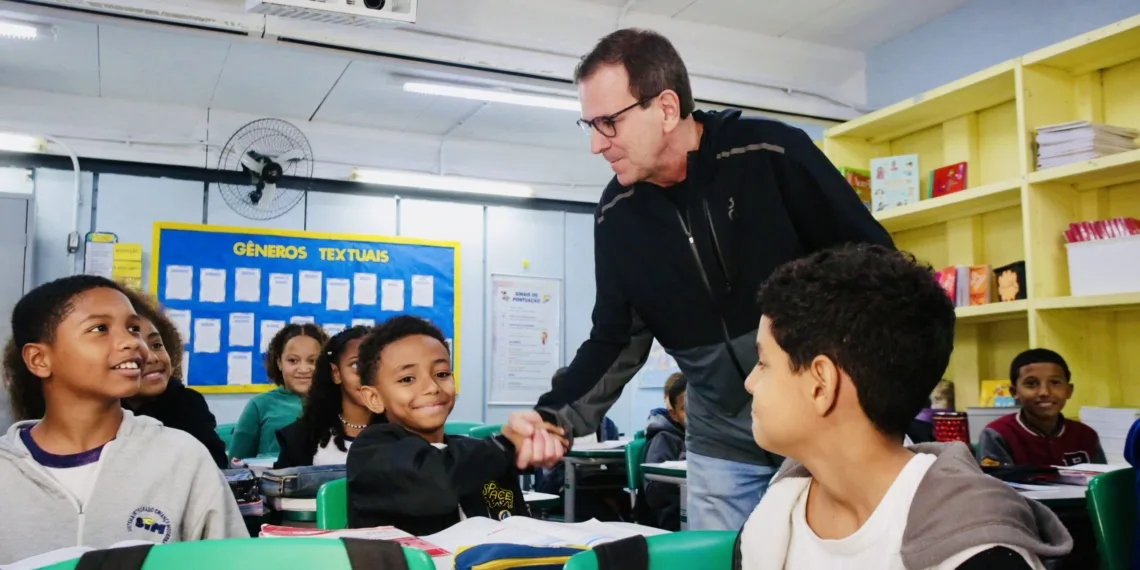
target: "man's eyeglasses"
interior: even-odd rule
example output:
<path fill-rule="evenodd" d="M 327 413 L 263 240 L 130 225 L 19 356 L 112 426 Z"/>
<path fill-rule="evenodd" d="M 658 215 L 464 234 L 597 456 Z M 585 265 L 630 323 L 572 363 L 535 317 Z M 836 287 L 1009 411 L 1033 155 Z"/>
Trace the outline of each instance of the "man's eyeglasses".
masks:
<path fill-rule="evenodd" d="M 578 119 L 577 124 L 586 134 L 590 133 L 591 128 L 598 131 L 602 135 L 607 138 L 611 138 L 616 136 L 616 122 L 619 117 L 625 113 L 648 102 L 657 97 L 657 95 L 642 98 L 642 99 L 608 116 L 597 117 L 592 119 Z"/>

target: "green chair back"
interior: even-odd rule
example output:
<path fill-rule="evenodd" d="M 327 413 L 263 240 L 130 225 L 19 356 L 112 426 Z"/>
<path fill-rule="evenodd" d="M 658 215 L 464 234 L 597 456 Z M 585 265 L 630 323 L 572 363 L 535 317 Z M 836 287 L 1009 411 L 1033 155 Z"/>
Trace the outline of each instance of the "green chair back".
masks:
<path fill-rule="evenodd" d="M 318 490 L 316 501 L 316 521 L 318 529 L 338 530 L 347 528 L 347 480 L 342 478 L 324 483 Z"/>
<path fill-rule="evenodd" d="M 627 479 L 627 489 L 634 492 L 642 487 L 644 480 L 642 464 L 644 460 L 647 449 L 647 439 L 634 439 L 627 444 L 625 448 L 625 455 Z"/>
<path fill-rule="evenodd" d="M 476 422 L 446 422 L 444 428 L 445 435 L 468 435 L 472 429 L 483 426 L 484 424 Z"/>
<path fill-rule="evenodd" d="M 489 438 L 499 433 L 502 427 L 501 423 L 493 425 L 482 425 L 471 429 L 468 433 L 469 437 L 480 439 Z"/>
<path fill-rule="evenodd" d="M 243 539 L 210 540 L 164 544 L 153 547 L 142 566 L 143 570 L 197 570 L 203 568 L 227 569 L 239 567 L 243 570 L 308 570 L 314 568 L 325 570 L 347 570 L 351 568 L 343 544 L 338 540 L 317 540 L 309 538 L 278 538 L 270 539 L 249 538 Z M 424 551 L 404 547 L 403 551 L 410 570 L 435 570 L 432 560 Z M 77 559 L 50 566 L 42 570 L 75 570 Z"/>
<path fill-rule="evenodd" d="M 637 430 L 634 435 L 634 439 L 645 439 L 645 430 Z"/>
<path fill-rule="evenodd" d="M 219 438 L 224 442 L 227 454 L 228 454 L 232 441 L 234 432 L 237 424 L 232 423 L 230 424 L 223 424 L 219 425 L 214 429 Z"/>
<path fill-rule="evenodd" d="M 1087 493 L 1087 506 L 1096 540 L 1101 570 L 1129 570 L 1132 553 L 1132 546 L 1137 530 L 1137 501 L 1135 469 L 1129 468 L 1099 475 L 1090 480 Z"/>
<path fill-rule="evenodd" d="M 731 570 L 733 554 L 737 531 L 681 531 L 648 537 L 649 570 L 690 570 L 697 568 L 704 570 Z M 575 555 L 564 565 L 564 570 L 598 570 L 598 561 L 595 553 L 590 550 Z"/>

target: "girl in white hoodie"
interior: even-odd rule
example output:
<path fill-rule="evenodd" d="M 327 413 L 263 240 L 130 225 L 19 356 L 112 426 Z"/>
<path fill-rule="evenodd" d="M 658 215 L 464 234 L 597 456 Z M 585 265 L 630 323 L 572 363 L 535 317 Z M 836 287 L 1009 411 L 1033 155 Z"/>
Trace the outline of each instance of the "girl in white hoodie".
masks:
<path fill-rule="evenodd" d="M 149 352 L 140 337 L 140 320 L 118 284 L 98 276 L 78 275 L 54 281 L 33 289 L 18 302 L 12 312 L 12 337 L 4 351 L 4 371 L 17 421 L 0 440 L 0 480 L 5 482 L 0 504 L 0 565 L 66 547 L 83 546 L 102 548 L 126 540 L 162 543 L 210 538 L 249 537 L 240 512 L 226 482 L 203 445 L 187 433 L 163 427 L 159 422 L 122 409 L 120 401 L 138 392 L 141 372 Z"/>

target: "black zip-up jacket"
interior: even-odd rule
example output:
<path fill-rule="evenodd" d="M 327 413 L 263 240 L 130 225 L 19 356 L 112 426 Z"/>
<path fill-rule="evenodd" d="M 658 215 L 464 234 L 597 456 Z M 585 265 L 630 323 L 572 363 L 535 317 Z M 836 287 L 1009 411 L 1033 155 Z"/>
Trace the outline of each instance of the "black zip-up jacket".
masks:
<path fill-rule="evenodd" d="M 540 398 L 536 410 L 578 435 L 588 434 L 621 393 L 622 388 L 644 363 L 654 337 L 676 361 L 688 380 L 687 450 L 698 455 L 762 465 L 774 465 L 780 460 L 757 448 L 751 435 L 750 400 L 743 381 L 756 362 L 755 336 L 761 313 L 756 301 L 759 286 L 776 267 L 815 251 L 844 243 L 863 242 L 894 247 L 888 233 L 876 222 L 845 179 L 803 131 L 777 121 L 742 117 L 738 110 L 693 113 L 704 129 L 698 151 L 689 152 L 686 181 L 667 189 L 643 182 L 626 188 L 613 179 L 604 191 L 595 215 L 595 262 L 596 296 L 590 337 L 579 349 L 560 385 Z"/>
<path fill-rule="evenodd" d="M 153 417 L 167 427 L 180 430 L 188 433 L 197 439 L 205 446 L 220 469 L 229 468 L 224 441 L 216 433 L 217 422 L 202 395 L 196 391 L 187 387 L 178 379 L 170 379 L 163 393 L 144 403 L 136 409 L 131 407 L 124 399 L 123 405 L 137 415 Z"/>
<path fill-rule="evenodd" d="M 360 433 L 349 449 L 347 460 L 348 527 L 356 528 L 391 525 L 417 536 L 431 535 L 460 522 L 459 509 L 468 517 L 480 516 L 500 520 L 513 515 L 530 516 L 520 487 L 513 446 L 501 435 L 486 439 L 476 439 L 460 436 L 446 436 L 442 450 L 398 425 L 374 423 Z"/>

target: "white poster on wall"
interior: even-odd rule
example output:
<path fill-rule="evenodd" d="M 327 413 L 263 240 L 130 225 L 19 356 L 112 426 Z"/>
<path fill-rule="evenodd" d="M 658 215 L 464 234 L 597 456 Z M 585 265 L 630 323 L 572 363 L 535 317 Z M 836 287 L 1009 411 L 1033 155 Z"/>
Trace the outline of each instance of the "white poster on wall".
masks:
<path fill-rule="evenodd" d="M 492 347 L 491 354 L 491 379 L 488 403 L 493 405 L 534 404 L 541 395 L 550 390 L 552 376 L 559 369 L 561 356 L 561 279 L 499 275 L 492 275 L 491 300 Z"/>

